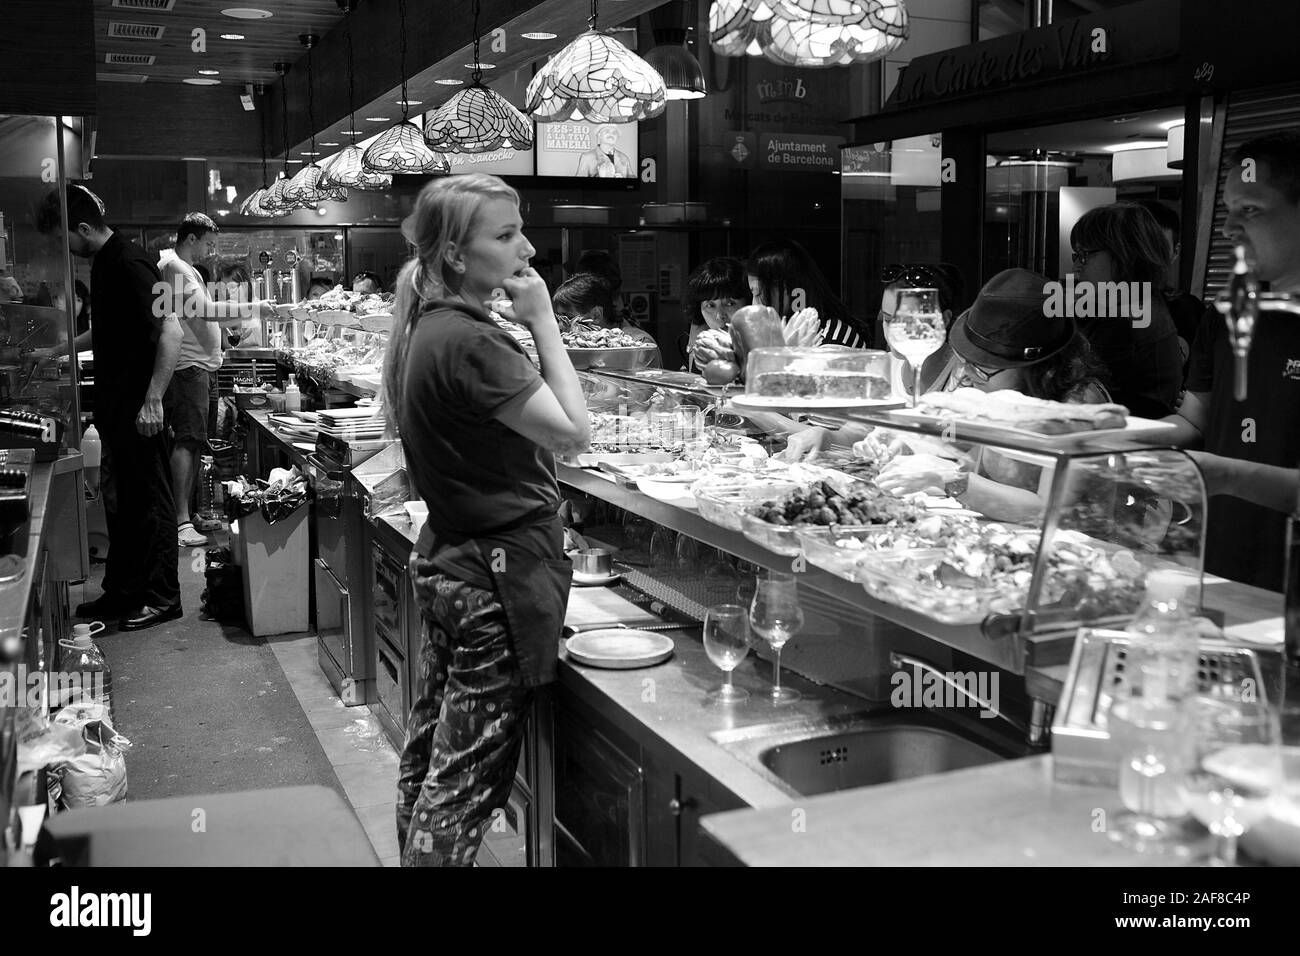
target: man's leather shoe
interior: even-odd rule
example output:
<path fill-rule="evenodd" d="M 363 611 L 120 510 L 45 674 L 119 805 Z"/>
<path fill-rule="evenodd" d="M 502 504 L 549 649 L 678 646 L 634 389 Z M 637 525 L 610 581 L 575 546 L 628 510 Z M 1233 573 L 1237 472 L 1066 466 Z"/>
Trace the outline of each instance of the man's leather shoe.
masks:
<path fill-rule="evenodd" d="M 125 598 L 113 593 L 105 592 L 99 598 L 79 604 L 75 611 L 75 617 L 94 619 L 111 618 L 122 614 L 133 609 Z"/>
<path fill-rule="evenodd" d="M 140 630 L 182 617 L 182 606 L 178 603 L 169 607 L 162 608 L 146 605 L 123 617 L 119 622 L 119 630 L 124 631 Z"/>

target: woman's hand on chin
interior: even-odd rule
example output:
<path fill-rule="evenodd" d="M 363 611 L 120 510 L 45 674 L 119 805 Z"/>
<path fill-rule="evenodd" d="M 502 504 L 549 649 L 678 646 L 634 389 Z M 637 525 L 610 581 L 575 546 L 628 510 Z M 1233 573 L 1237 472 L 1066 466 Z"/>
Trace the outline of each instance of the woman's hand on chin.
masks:
<path fill-rule="evenodd" d="M 493 300 L 488 303 L 492 309 L 509 320 L 518 323 L 534 333 L 538 325 L 555 324 L 549 292 L 545 282 L 534 269 L 528 266 L 515 275 L 504 280 L 503 287 L 506 298 Z"/>

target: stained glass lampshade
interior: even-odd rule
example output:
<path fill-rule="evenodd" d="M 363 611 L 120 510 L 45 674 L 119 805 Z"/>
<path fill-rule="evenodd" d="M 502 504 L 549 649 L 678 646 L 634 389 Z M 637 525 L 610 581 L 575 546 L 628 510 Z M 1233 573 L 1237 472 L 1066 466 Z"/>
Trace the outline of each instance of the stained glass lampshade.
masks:
<path fill-rule="evenodd" d="M 262 199 L 268 191 L 268 187 L 264 185 L 249 194 L 239 209 L 239 214 L 243 216 L 250 216 L 258 218 L 269 218 L 274 214 L 264 208 L 260 204 Z"/>
<path fill-rule="evenodd" d="M 903 0 L 715 0 L 710 10 L 710 41 L 714 52 L 728 56 L 761 56 L 786 66 L 823 67 L 869 62 L 885 56 L 905 43 L 910 30 Z"/>
<path fill-rule="evenodd" d="M 305 166 L 284 186 L 282 196 L 287 202 L 306 207 L 314 207 L 324 201 L 345 201 L 348 196 L 345 188 L 321 183 L 322 171 L 319 165 L 312 163 Z"/>
<path fill-rule="evenodd" d="M 393 174 L 418 174 L 422 173 L 445 174 L 450 172 L 450 165 L 445 156 L 429 148 L 426 144 L 422 133 L 416 124 L 409 120 L 403 120 L 373 141 L 363 154 L 363 166 L 367 172 Z"/>
<path fill-rule="evenodd" d="M 285 188 L 291 180 L 282 174 L 268 190 L 261 201 L 262 208 L 274 215 L 285 215 L 297 208 L 297 204 L 287 199 L 284 195 Z"/>
<path fill-rule="evenodd" d="M 363 166 L 363 150 L 355 144 L 351 144 L 319 164 L 322 172 L 320 181 L 321 185 L 339 186 L 367 191 L 375 191 L 389 188 L 392 183 L 392 175 L 368 172 Z"/>
<path fill-rule="evenodd" d="M 590 29 L 561 50 L 534 77 L 527 88 L 526 109 L 536 120 L 548 122 L 571 120 L 585 120 L 596 123 L 629 123 L 658 116 L 666 109 L 667 93 L 663 79 L 655 69 L 613 37 Z"/>
<path fill-rule="evenodd" d="M 505 147 L 520 150 L 530 149 L 533 143 L 533 127 L 531 122 L 502 96 L 482 85 L 476 83 L 459 91 L 425 120 L 425 141 L 431 148 L 463 153 L 482 153 Z"/>

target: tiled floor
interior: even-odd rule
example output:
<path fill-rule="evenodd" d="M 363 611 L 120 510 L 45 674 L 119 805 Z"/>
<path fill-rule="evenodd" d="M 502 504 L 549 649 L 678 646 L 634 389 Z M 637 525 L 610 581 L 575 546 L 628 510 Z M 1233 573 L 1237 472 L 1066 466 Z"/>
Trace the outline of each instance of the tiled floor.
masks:
<path fill-rule="evenodd" d="M 317 662 L 317 639 L 312 633 L 268 638 L 269 643 L 377 854 L 385 866 L 398 866 L 399 860 L 394 817 L 398 755 L 367 706 L 346 707 L 334 692 Z"/>

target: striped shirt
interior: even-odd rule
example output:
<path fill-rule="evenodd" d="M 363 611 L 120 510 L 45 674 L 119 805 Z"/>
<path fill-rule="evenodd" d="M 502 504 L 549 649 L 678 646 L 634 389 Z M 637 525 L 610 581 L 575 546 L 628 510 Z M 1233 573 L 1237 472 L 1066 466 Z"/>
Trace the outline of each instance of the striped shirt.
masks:
<path fill-rule="evenodd" d="M 861 334 L 852 326 L 840 319 L 821 319 L 821 325 L 824 345 L 841 345 L 856 349 L 868 349 L 868 344 Z"/>

